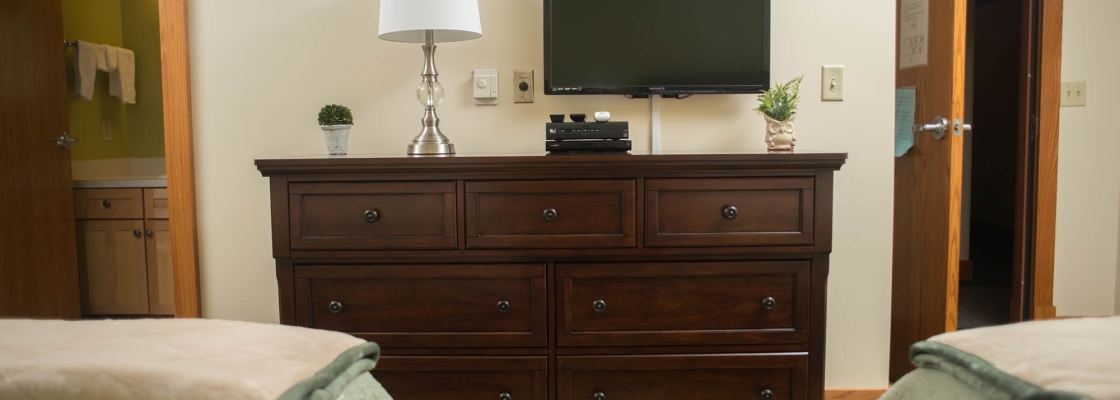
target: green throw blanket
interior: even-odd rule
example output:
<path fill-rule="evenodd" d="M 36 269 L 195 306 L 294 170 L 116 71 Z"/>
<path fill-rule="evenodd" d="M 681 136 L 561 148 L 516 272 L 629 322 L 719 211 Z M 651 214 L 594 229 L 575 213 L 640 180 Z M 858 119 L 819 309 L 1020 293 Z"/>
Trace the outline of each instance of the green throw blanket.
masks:
<path fill-rule="evenodd" d="M 349 349 L 340 355 L 330 364 L 311 377 L 300 382 L 281 395 L 279 400 L 331 400 L 341 398 L 379 400 L 391 400 L 378 383 L 372 377 L 369 372 L 375 368 L 380 355 L 380 348 L 377 343 L 367 342 Z"/>
<path fill-rule="evenodd" d="M 1065 400 L 1088 400 L 1088 397 L 1072 393 L 1046 390 L 1021 380 L 1000 370 L 986 361 L 976 356 L 959 350 L 949 345 L 931 341 L 923 341 L 913 345 L 910 350 L 911 361 L 918 367 L 940 371 L 953 377 L 964 383 L 984 398 L 993 399 Z"/>

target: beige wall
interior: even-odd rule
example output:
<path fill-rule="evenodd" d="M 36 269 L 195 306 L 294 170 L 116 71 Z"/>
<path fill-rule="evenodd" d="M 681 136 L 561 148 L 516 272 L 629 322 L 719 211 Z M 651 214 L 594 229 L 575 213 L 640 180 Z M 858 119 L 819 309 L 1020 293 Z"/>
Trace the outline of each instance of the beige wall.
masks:
<path fill-rule="evenodd" d="M 272 322 L 278 321 L 277 291 L 271 254 L 268 184 L 253 167 L 253 159 L 325 152 L 322 136 L 316 125 L 316 112 L 325 103 L 341 103 L 353 108 L 356 125 L 350 135 L 351 153 L 401 153 L 418 128 L 421 109 L 413 95 L 422 63 L 419 46 L 377 40 L 378 1 L 361 0 L 211 1 L 189 2 L 203 312 L 206 317 Z M 891 248 L 894 17 L 895 1 L 780 0 L 772 2 L 772 76 L 778 81 L 805 74 L 804 101 L 798 117 L 798 148 L 848 152 L 850 159 L 835 179 L 835 240 L 830 287 L 826 384 L 830 387 L 886 387 Z M 443 126 L 461 153 L 538 151 L 543 147 L 541 129 L 549 114 L 610 110 L 616 120 L 630 120 L 635 148 L 649 149 L 650 101 L 611 96 L 544 96 L 542 92 L 542 0 L 480 0 L 484 36 L 480 40 L 440 45 L 437 58 L 441 81 L 450 95 L 439 110 Z M 754 95 L 726 95 L 662 101 L 663 148 L 667 150 L 726 150 L 763 148 L 763 120 L 748 109 L 755 105 Z M 499 68 L 501 75 L 500 106 L 473 106 L 468 81 L 475 68 Z M 817 97 L 821 64 L 846 64 L 846 101 L 822 104 Z M 512 104 L 511 72 L 516 68 L 536 69 L 538 90 L 535 104 Z"/>
<path fill-rule="evenodd" d="M 1120 77 L 1115 76 L 1115 67 L 1120 61 L 1120 52 L 1101 43 L 1114 43 L 1120 36 L 1120 28 L 1111 17 L 1120 14 L 1120 2 L 1113 0 L 1072 0 L 1065 2 L 1064 17 L 1062 73 L 1064 81 L 1088 81 L 1087 106 L 1062 108 L 1060 116 L 1059 169 L 1054 300 L 1059 315 L 1112 315 L 1116 310 L 1118 239 L 1118 205 L 1120 201 L 1120 158 L 1115 155 L 1120 145 L 1120 137 L 1117 133 L 1115 114 L 1120 107 Z"/>

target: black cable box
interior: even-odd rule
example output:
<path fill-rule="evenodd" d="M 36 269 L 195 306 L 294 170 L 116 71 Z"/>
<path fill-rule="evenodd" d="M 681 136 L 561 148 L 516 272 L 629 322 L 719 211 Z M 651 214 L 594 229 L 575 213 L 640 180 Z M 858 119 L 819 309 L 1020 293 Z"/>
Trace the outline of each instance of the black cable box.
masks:
<path fill-rule="evenodd" d="M 569 140 L 567 141 L 552 141 L 546 142 L 546 150 L 552 153 L 586 152 L 595 153 L 607 153 L 626 152 L 631 150 L 631 140 Z"/>
<path fill-rule="evenodd" d="M 615 122 L 566 122 L 556 123 L 550 122 L 546 123 L 546 140 L 592 139 L 608 139 L 613 140 L 628 139 L 628 122 L 624 121 L 619 121 Z"/>

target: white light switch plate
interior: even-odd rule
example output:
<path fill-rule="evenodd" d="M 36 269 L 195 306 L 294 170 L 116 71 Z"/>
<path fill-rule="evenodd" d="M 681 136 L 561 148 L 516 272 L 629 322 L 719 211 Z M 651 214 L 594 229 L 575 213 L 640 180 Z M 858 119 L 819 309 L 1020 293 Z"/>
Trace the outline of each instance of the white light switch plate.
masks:
<path fill-rule="evenodd" d="M 515 70 L 513 76 L 513 83 L 514 103 L 534 103 L 534 98 L 535 87 L 534 82 L 534 70 Z M 521 84 L 525 82 L 525 90 L 521 90 Z"/>
<path fill-rule="evenodd" d="M 844 85 L 844 65 L 826 65 L 822 66 L 821 97 L 821 101 L 843 101 Z"/>
<path fill-rule="evenodd" d="M 1060 107 L 1085 107 L 1087 103 L 1087 81 L 1070 81 L 1068 82 L 1062 82 L 1061 89 L 1061 94 Z"/>
<path fill-rule="evenodd" d="M 494 69 L 475 69 L 473 77 L 472 84 L 474 101 L 476 105 L 498 105 L 498 70 Z"/>

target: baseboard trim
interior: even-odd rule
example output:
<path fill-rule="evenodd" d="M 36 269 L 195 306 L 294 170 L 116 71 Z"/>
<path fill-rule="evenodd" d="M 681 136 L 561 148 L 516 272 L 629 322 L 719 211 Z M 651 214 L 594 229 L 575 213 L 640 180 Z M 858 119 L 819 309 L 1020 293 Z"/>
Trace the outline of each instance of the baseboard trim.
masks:
<path fill-rule="evenodd" d="M 825 400 L 876 400 L 888 389 L 884 388 L 872 389 L 827 389 L 824 396 Z"/>

